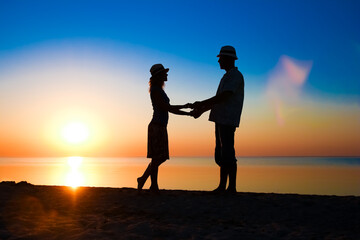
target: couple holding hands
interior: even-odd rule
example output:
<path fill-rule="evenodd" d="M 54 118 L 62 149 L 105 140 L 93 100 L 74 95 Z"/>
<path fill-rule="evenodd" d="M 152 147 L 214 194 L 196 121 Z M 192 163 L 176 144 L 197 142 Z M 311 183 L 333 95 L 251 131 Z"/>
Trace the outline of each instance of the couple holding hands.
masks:
<path fill-rule="evenodd" d="M 169 116 L 169 112 L 178 115 L 186 115 L 193 116 L 195 119 L 201 116 L 206 111 L 210 110 L 209 121 L 215 122 L 215 136 L 216 140 L 215 155 L 215 162 L 220 166 L 220 181 L 219 186 L 213 191 L 217 193 L 236 193 L 236 183 L 237 167 L 235 154 L 234 141 L 235 131 L 239 124 L 243 106 L 244 96 L 244 77 L 234 64 L 237 58 L 235 49 L 231 46 L 223 46 L 218 55 L 220 68 L 226 71 L 220 82 L 215 96 L 203 101 L 198 101 L 192 104 L 178 105 L 171 105 L 170 101 L 163 88 L 167 78 L 169 69 L 160 64 L 153 65 L 150 70 L 151 75 L 149 83 L 150 87 L 150 95 L 153 108 L 153 117 L 148 127 L 148 141 L 147 158 L 151 158 L 151 161 L 144 172 L 142 176 L 137 179 L 139 192 L 142 188 L 150 175 L 151 181 L 150 191 L 155 192 L 159 191 L 157 179 L 159 166 L 169 158 L 167 126 Z M 194 109 L 190 112 L 182 111 L 183 108 L 189 108 Z M 228 177 L 229 179 L 228 189 L 226 189 Z"/>

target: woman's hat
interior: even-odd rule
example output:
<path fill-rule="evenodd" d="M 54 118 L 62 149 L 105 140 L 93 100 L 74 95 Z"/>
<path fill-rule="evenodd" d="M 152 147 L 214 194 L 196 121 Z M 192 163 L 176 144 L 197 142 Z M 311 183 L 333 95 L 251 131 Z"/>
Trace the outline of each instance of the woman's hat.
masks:
<path fill-rule="evenodd" d="M 236 60 L 238 59 L 236 55 L 236 52 L 234 47 L 230 46 L 223 46 L 220 51 L 220 52 L 217 56 L 217 57 L 224 56 L 228 56 L 232 57 Z"/>
<path fill-rule="evenodd" d="M 166 70 L 162 64 L 155 64 L 150 68 L 150 72 L 152 76 L 153 77 L 158 74 L 164 71 L 166 71 L 166 74 L 169 70 L 169 68 L 166 68 Z"/>

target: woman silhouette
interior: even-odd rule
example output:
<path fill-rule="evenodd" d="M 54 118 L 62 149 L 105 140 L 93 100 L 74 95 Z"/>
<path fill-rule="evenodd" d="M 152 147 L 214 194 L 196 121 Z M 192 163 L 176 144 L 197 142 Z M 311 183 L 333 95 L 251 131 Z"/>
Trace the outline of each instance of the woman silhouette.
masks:
<path fill-rule="evenodd" d="M 148 142 L 147 157 L 152 159 L 142 176 L 137 179 L 139 192 L 142 189 L 149 176 L 151 176 L 151 183 L 150 190 L 157 193 L 159 189 L 157 181 L 158 173 L 158 167 L 169 158 L 168 141 L 167 127 L 169 115 L 167 114 L 170 112 L 179 115 L 187 115 L 191 116 L 189 112 L 182 111 L 179 109 L 191 107 L 191 104 L 181 105 L 170 105 L 170 100 L 163 89 L 164 83 L 167 79 L 169 69 L 164 67 L 162 64 L 155 64 L 150 68 L 151 77 L 149 83 L 150 87 L 149 91 L 153 108 L 153 116 L 148 128 Z"/>

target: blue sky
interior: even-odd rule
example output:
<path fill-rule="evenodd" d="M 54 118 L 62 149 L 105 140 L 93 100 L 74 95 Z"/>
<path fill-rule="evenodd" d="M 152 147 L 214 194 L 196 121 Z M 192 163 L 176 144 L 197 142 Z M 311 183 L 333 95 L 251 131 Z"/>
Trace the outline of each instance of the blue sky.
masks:
<path fill-rule="evenodd" d="M 275 65 L 281 55 L 287 55 L 300 60 L 312 60 L 314 64 L 306 85 L 307 91 L 334 97 L 338 95 L 354 100 L 359 97 L 360 61 L 360 14 L 359 16 L 360 5 L 359 1 L 192 1 L 2 1 L 0 3 L 0 57 L 12 51 L 33 45 L 56 40 L 101 40 L 110 41 L 137 46 L 163 52 L 196 62 L 213 65 L 217 64 L 215 56 L 221 46 L 225 44 L 230 44 L 236 47 L 239 57 L 239 66 L 245 75 L 258 75 L 267 74 Z"/>

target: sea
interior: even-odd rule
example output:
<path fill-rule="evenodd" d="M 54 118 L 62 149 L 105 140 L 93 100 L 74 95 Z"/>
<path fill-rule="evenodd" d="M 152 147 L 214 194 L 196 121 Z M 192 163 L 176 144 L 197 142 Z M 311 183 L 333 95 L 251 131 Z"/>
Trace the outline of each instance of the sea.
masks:
<path fill-rule="evenodd" d="M 237 157 L 238 162 L 237 177 L 237 192 L 243 192 L 304 194 L 350 196 L 360 196 L 360 157 Z M 45 185 L 68 186 L 74 189 L 83 186 L 95 187 L 130 188 L 137 188 L 137 177 L 141 176 L 151 160 L 144 157 L 128 158 L 102 158 L 71 156 L 72 157 L 48 158 L 0 158 L 0 181 L 13 181 L 17 182 L 24 181 L 37 185 Z M 159 169 L 159 189 L 211 191 L 217 187 L 219 180 L 219 168 L 214 161 L 213 157 L 171 157 L 171 159 L 162 164 Z M 146 190 L 151 182 L 149 178 L 144 187 Z"/>

